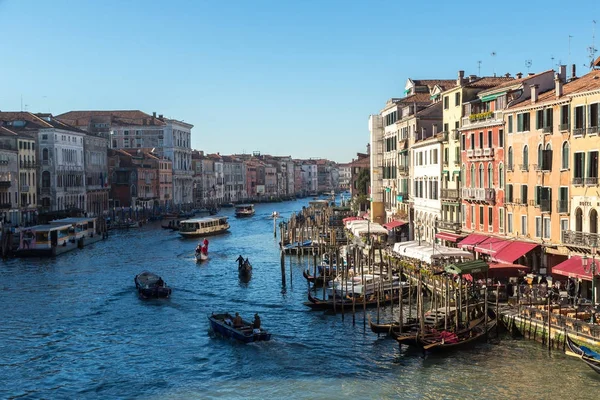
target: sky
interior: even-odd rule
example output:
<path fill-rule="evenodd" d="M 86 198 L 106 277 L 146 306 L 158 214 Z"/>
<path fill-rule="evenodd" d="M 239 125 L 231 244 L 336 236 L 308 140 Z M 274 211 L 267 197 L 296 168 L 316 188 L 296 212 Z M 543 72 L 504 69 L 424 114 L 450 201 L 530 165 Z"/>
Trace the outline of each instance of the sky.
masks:
<path fill-rule="evenodd" d="M 224 154 L 256 152 L 298 158 L 325 158 L 342 163 L 349 162 L 369 143 L 368 116 L 379 113 L 389 98 L 402 97 L 406 79 L 456 79 L 458 70 L 485 76 L 556 69 L 558 63 L 576 65 L 578 76 L 587 72 L 594 28 L 596 49 L 600 44 L 600 9 L 600 1 L 506 1 L 475 4 L 432 0 L 427 2 L 307 0 L 152 1 L 148 0 L 0 0 L 0 111 L 50 112 L 56 115 L 71 110 L 139 109 L 149 114 L 153 112 L 193 124 L 192 148 Z"/>

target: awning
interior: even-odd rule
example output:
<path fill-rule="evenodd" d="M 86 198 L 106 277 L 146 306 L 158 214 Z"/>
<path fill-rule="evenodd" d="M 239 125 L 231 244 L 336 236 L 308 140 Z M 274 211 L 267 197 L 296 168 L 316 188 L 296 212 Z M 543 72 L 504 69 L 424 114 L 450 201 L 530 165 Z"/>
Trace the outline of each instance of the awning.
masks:
<path fill-rule="evenodd" d="M 347 217 L 342 220 L 343 223 L 345 224 L 350 221 L 362 219 L 362 218 L 354 216 L 352 217 Z"/>
<path fill-rule="evenodd" d="M 383 227 L 387 229 L 387 230 L 391 230 L 397 227 L 401 226 L 405 224 L 405 222 L 401 221 L 393 221 L 383 224 Z"/>
<path fill-rule="evenodd" d="M 508 245 L 504 247 L 493 256 L 493 259 L 498 262 L 509 263 L 513 263 L 521 257 L 529 252 L 539 246 L 539 244 L 530 242 L 516 241 L 511 241 Z"/>
<path fill-rule="evenodd" d="M 565 261 L 553 267 L 551 271 L 553 275 L 560 275 L 572 278 L 577 278 L 586 280 L 591 281 L 591 273 L 586 273 L 583 268 L 582 258 L 578 256 L 573 256 Z M 591 263 L 591 259 L 588 259 L 588 262 Z"/>
<path fill-rule="evenodd" d="M 456 242 L 461 240 L 464 236 L 456 234 L 444 232 L 440 232 L 435 235 L 435 237 L 440 239 L 445 240 L 452 242 Z"/>
<path fill-rule="evenodd" d="M 489 268 L 490 272 L 493 271 L 498 271 L 500 270 L 517 272 L 519 271 L 528 272 L 530 269 L 530 267 L 525 266 L 517 264 L 509 263 L 504 263 L 500 262 L 498 263 L 491 263 L 489 264 Z"/>
<path fill-rule="evenodd" d="M 506 240 L 494 237 L 488 237 L 487 239 L 475 245 L 474 250 L 479 253 L 490 255 L 495 254 L 500 250 L 506 247 L 511 242 Z"/>
<path fill-rule="evenodd" d="M 466 237 L 466 238 L 462 240 L 458 246 L 461 248 L 465 248 L 468 250 L 472 250 L 475 245 L 483 241 L 489 237 L 489 236 L 484 235 L 480 234 L 471 234 Z"/>
<path fill-rule="evenodd" d="M 489 270 L 488 264 L 482 260 L 478 259 L 479 260 L 468 261 L 463 263 L 457 264 L 452 264 L 445 267 L 445 272 L 456 275 L 471 274 L 485 272 Z"/>
<path fill-rule="evenodd" d="M 494 100 L 498 97 L 505 94 L 507 92 L 502 92 L 500 93 L 492 94 L 484 96 L 481 98 L 481 102 L 484 102 Z"/>

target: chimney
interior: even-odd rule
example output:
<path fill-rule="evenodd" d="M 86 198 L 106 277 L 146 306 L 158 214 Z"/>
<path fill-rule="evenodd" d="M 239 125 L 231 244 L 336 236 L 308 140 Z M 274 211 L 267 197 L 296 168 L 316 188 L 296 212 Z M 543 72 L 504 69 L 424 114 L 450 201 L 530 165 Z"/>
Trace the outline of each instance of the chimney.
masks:
<path fill-rule="evenodd" d="M 511 74 L 510 73 L 507 73 L 503 76 L 507 78 L 511 77 Z"/>
<path fill-rule="evenodd" d="M 531 103 L 534 104 L 537 102 L 537 95 L 538 97 L 537 88 L 540 86 L 536 84 L 532 84 L 534 85 L 530 85 L 531 91 Z"/>
<path fill-rule="evenodd" d="M 159 116 L 159 119 L 163 120 L 161 119 L 163 119 L 163 115 L 161 113 Z"/>
<path fill-rule="evenodd" d="M 555 91 L 556 97 L 557 99 L 561 97 L 563 94 L 563 82 L 560 77 L 560 73 L 557 73 L 556 72 L 554 82 L 555 80 Z"/>
<path fill-rule="evenodd" d="M 521 79 L 523 74 L 521 72 L 517 72 L 519 73 L 516 73 L 516 77 L 517 79 Z"/>
<path fill-rule="evenodd" d="M 463 70 L 459 70 L 458 73 L 457 86 L 461 86 L 464 80 L 464 72 Z"/>
<path fill-rule="evenodd" d="M 536 74 L 531 72 L 530 72 L 529 71 L 528 76 L 532 76 Z"/>
<path fill-rule="evenodd" d="M 370 155 L 370 144 L 367 144 L 367 154 Z"/>
<path fill-rule="evenodd" d="M 576 65 L 574 64 L 572 64 L 572 67 L 571 80 L 576 79 Z"/>
<path fill-rule="evenodd" d="M 475 75 L 469 75 L 469 82 L 472 82 L 476 80 L 477 78 L 477 76 Z"/>
<path fill-rule="evenodd" d="M 156 112 L 153 112 L 153 118 L 156 118 Z"/>
<path fill-rule="evenodd" d="M 566 65 L 560 65 L 559 68 L 559 78 L 560 78 L 562 82 L 566 82 Z"/>

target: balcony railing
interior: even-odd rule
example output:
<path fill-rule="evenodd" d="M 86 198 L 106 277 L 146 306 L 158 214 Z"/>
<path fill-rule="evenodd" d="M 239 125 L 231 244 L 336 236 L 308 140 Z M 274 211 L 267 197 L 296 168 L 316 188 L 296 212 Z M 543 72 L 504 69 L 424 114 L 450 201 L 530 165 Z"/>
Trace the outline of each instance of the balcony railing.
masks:
<path fill-rule="evenodd" d="M 409 171 L 409 167 L 406 165 L 399 165 L 398 167 L 398 171 L 401 173 L 408 173 Z"/>
<path fill-rule="evenodd" d="M 514 171 L 513 166 L 512 164 L 507 164 L 507 169 L 505 169 L 509 172 L 510 172 Z"/>
<path fill-rule="evenodd" d="M 598 177 L 586 177 L 585 180 L 585 185 L 589 185 L 591 186 L 598 185 Z"/>
<path fill-rule="evenodd" d="M 574 177 L 572 181 L 572 184 L 575 185 L 583 185 L 583 177 Z"/>
<path fill-rule="evenodd" d="M 465 152 L 467 152 L 467 157 L 473 157 L 474 153 L 474 150 L 473 149 L 469 149 Z"/>
<path fill-rule="evenodd" d="M 9 180 L 0 180 L 0 188 L 7 188 L 11 187 L 11 181 Z"/>
<path fill-rule="evenodd" d="M 495 201 L 495 189 L 491 188 L 472 188 L 474 200 L 481 201 L 491 202 Z"/>
<path fill-rule="evenodd" d="M 553 127 L 551 126 L 546 126 L 548 127 L 543 127 L 542 130 L 544 134 L 549 134 L 553 132 Z"/>
<path fill-rule="evenodd" d="M 455 141 L 458 141 L 460 138 L 460 133 L 458 129 L 453 129 L 452 132 L 452 136 Z"/>
<path fill-rule="evenodd" d="M 29 168 L 34 168 L 36 167 L 36 163 L 33 161 L 20 161 L 20 168 L 26 169 Z"/>
<path fill-rule="evenodd" d="M 560 213 L 569 213 L 569 200 L 557 200 L 557 212 Z"/>
<path fill-rule="evenodd" d="M 494 148 L 486 148 L 484 149 L 483 150 L 483 155 L 486 156 L 493 156 L 494 154 Z"/>
<path fill-rule="evenodd" d="M 543 212 L 551 212 L 551 202 L 550 200 L 542 199 L 543 200 L 539 200 L 540 210 Z"/>
<path fill-rule="evenodd" d="M 462 118 L 462 127 L 465 127 L 479 125 L 487 123 L 493 120 L 502 120 L 503 116 L 503 111 L 499 110 L 500 111 L 490 111 L 478 113 L 473 113 L 470 115 Z"/>
<path fill-rule="evenodd" d="M 460 159 L 455 159 L 454 161 L 454 165 L 456 166 L 460 165 L 461 161 Z"/>
<path fill-rule="evenodd" d="M 569 129 L 569 125 L 568 123 L 566 124 L 560 124 L 559 126 L 559 130 L 562 131 L 568 131 Z"/>
<path fill-rule="evenodd" d="M 474 155 L 476 157 L 481 157 L 483 154 L 483 149 L 481 148 L 477 148 L 476 150 L 475 148 Z"/>
<path fill-rule="evenodd" d="M 473 199 L 475 195 L 475 188 L 462 188 L 461 193 L 462 191 L 462 198 L 465 199 Z"/>
<path fill-rule="evenodd" d="M 1 203 L 0 205 L 0 209 L 8 209 L 12 208 L 12 204 L 10 203 Z"/>
<path fill-rule="evenodd" d="M 459 190 L 457 189 L 443 189 L 445 188 L 441 189 L 441 198 L 443 199 L 454 200 L 458 200 L 459 198 Z"/>
<path fill-rule="evenodd" d="M 460 222 L 442 220 L 438 222 L 438 228 L 451 231 L 454 231 L 458 233 L 461 231 L 462 225 Z"/>
<path fill-rule="evenodd" d="M 447 167 L 449 163 L 449 161 L 448 160 L 444 160 L 443 162 L 443 166 L 446 166 Z"/>
<path fill-rule="evenodd" d="M 30 186 L 28 185 L 21 185 L 21 192 L 29 192 Z"/>
<path fill-rule="evenodd" d="M 585 136 L 586 132 L 586 129 L 584 128 L 577 128 L 573 129 L 573 135 L 576 136 Z"/>
<path fill-rule="evenodd" d="M 567 245 L 573 245 L 577 246 L 590 247 L 598 245 L 600 236 L 596 233 L 591 233 L 576 231 L 563 231 L 563 243 Z"/>
<path fill-rule="evenodd" d="M 520 164 L 520 170 L 524 172 L 530 171 L 529 170 L 529 165 L 527 164 Z"/>
<path fill-rule="evenodd" d="M 441 137 L 443 141 L 444 142 L 448 142 L 449 140 L 449 133 L 445 131 L 439 134 L 439 137 Z"/>
<path fill-rule="evenodd" d="M 538 172 L 542 171 L 542 165 L 538 164 L 533 164 L 533 169 Z"/>
<path fill-rule="evenodd" d="M 397 195 L 403 198 L 402 199 L 402 200 L 404 203 L 408 202 L 409 198 L 409 194 L 406 192 L 399 192 Z"/>
<path fill-rule="evenodd" d="M 598 134 L 598 126 L 591 126 L 587 128 L 587 132 L 589 135 L 594 134 Z"/>

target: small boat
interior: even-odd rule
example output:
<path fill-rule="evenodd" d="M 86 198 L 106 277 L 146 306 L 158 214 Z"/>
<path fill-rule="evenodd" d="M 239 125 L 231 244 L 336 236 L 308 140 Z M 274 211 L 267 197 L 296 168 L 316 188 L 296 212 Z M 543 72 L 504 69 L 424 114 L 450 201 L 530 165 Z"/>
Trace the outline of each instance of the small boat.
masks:
<path fill-rule="evenodd" d="M 273 211 L 270 217 L 271 218 L 275 219 L 280 218 L 280 214 L 276 211 Z"/>
<path fill-rule="evenodd" d="M 372 332 L 380 334 L 386 334 L 390 335 L 394 333 L 400 334 L 398 333 L 407 332 L 416 329 L 418 326 L 417 320 L 413 318 L 402 324 L 402 332 L 400 329 L 400 324 L 396 321 L 389 323 L 378 324 L 373 322 L 369 314 L 368 319 L 370 328 Z"/>
<path fill-rule="evenodd" d="M 145 299 L 150 298 L 167 298 L 171 295 L 172 289 L 166 285 L 162 278 L 155 274 L 147 271 L 145 271 L 135 276 L 134 281 L 140 297 Z"/>
<path fill-rule="evenodd" d="M 343 302 L 344 308 L 348 309 L 352 307 L 353 299 L 349 297 L 344 298 L 344 301 L 340 298 L 333 299 L 323 300 L 318 299 L 312 296 L 310 292 L 308 294 L 308 301 L 303 304 L 313 310 L 326 310 L 341 309 Z M 397 303 L 399 298 L 396 294 L 392 297 L 380 298 L 378 304 L 377 298 L 371 298 L 365 301 L 364 297 L 355 297 L 355 304 L 356 308 L 360 308 L 364 305 L 368 308 L 377 307 L 377 305 L 383 306 L 391 304 L 392 302 Z"/>
<path fill-rule="evenodd" d="M 576 344 L 567 334 L 567 344 L 569 349 L 565 354 L 580 358 L 582 361 L 596 372 L 600 374 L 600 354 L 592 350 L 586 346 Z"/>
<path fill-rule="evenodd" d="M 212 331 L 221 334 L 222 336 L 232 338 L 244 343 L 248 343 L 258 341 L 267 341 L 271 339 L 271 334 L 262 328 L 254 329 L 252 323 L 244 321 L 241 327 L 234 327 L 232 322 L 234 319 L 229 313 L 217 314 L 213 314 L 208 317 Z"/>
<path fill-rule="evenodd" d="M 221 234 L 227 232 L 230 227 L 228 221 L 228 217 L 205 217 L 201 218 L 195 218 L 181 221 L 179 225 L 179 234 L 184 237 L 207 236 Z"/>
<path fill-rule="evenodd" d="M 196 261 L 199 262 L 208 260 L 208 254 L 204 254 L 203 252 L 196 252 L 195 255 Z"/>
<path fill-rule="evenodd" d="M 198 244 L 197 248 L 196 246 L 195 257 L 197 262 L 202 261 L 206 261 L 208 258 L 208 245 L 209 243 L 207 239 L 204 239 L 203 243 L 202 244 Z"/>
<path fill-rule="evenodd" d="M 240 204 L 235 206 L 235 215 L 238 217 L 248 217 L 254 215 L 255 213 L 254 205 L 252 204 Z"/>
<path fill-rule="evenodd" d="M 326 279 L 324 276 L 312 276 L 309 271 L 305 270 L 303 270 L 303 275 L 306 280 L 310 283 L 313 283 L 315 287 L 316 286 L 323 286 L 325 283 L 335 279 L 335 275 L 331 276 L 330 274 Z"/>
<path fill-rule="evenodd" d="M 238 273 L 241 275 L 249 276 L 252 272 L 252 265 L 249 263 L 246 262 L 238 266 Z"/>
<path fill-rule="evenodd" d="M 488 320 L 486 326 L 484 316 L 472 321 L 467 328 L 457 332 L 447 331 L 436 332 L 422 336 L 417 336 L 416 340 L 417 346 L 421 347 L 424 351 L 438 351 L 456 349 L 477 341 L 485 337 L 495 326 L 497 321 L 496 319 Z"/>

